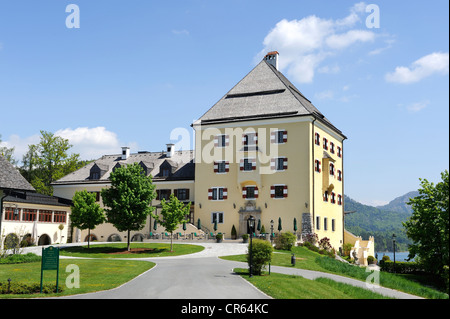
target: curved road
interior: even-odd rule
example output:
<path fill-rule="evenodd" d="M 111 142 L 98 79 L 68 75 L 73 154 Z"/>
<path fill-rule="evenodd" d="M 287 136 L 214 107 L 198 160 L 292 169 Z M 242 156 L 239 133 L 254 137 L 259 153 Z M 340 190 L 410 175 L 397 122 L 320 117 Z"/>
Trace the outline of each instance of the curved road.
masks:
<path fill-rule="evenodd" d="M 238 299 L 266 299 L 270 298 L 231 270 L 236 267 L 247 268 L 246 263 L 223 260 L 217 256 L 243 254 L 247 252 L 247 244 L 237 243 L 192 242 L 206 247 L 203 251 L 188 255 L 172 257 L 146 258 L 136 258 L 136 260 L 145 260 L 155 262 L 156 266 L 144 273 L 119 287 L 110 290 L 80 295 L 67 296 L 59 298 L 86 299 L 113 299 L 117 298 L 126 299 Z M 367 284 L 361 281 L 337 275 L 287 267 L 272 266 L 270 271 L 280 273 L 298 275 L 308 279 L 312 279 L 320 277 L 326 277 L 341 282 L 364 288 L 391 297 L 402 299 L 422 299 L 416 296 L 391 289 Z M 32 252 L 40 254 L 40 250 Z"/>

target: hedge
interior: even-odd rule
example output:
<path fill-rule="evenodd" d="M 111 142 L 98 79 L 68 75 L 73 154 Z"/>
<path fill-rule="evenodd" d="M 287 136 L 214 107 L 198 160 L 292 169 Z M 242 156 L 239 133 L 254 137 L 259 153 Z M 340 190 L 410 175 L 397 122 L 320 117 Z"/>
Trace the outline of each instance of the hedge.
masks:
<path fill-rule="evenodd" d="M 10 282 L 12 283 L 4 282 L 0 282 L 0 294 L 29 294 L 40 293 L 40 283 L 27 284 L 18 282 Z M 44 284 L 42 292 L 47 294 L 48 293 L 56 293 L 56 284 Z M 60 293 L 62 290 L 59 286 L 58 289 Z"/>
<path fill-rule="evenodd" d="M 410 274 L 408 273 L 422 272 L 424 271 L 422 265 L 419 264 L 415 262 L 395 262 L 395 270 L 394 267 L 394 262 L 389 260 L 382 260 L 378 263 L 382 271 L 393 273 Z"/>

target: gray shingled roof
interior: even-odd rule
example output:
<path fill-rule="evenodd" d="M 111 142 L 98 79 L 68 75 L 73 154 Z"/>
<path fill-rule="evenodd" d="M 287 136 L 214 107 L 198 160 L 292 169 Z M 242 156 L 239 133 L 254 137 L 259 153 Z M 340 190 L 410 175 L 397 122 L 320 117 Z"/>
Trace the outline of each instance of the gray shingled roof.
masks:
<path fill-rule="evenodd" d="M 69 207 L 73 201 L 54 196 L 50 196 L 33 192 L 21 191 L 11 191 L 4 200 L 6 202 L 24 203 L 29 204 L 37 204 L 55 206 L 64 206 Z"/>
<path fill-rule="evenodd" d="M 35 191 L 34 189 L 20 173 L 15 169 L 13 165 L 6 160 L 1 154 L 0 157 L 0 189 L 26 190 L 31 191 Z"/>
<path fill-rule="evenodd" d="M 166 152 L 141 152 L 129 155 L 126 160 L 122 160 L 121 154 L 117 155 L 105 155 L 74 172 L 67 175 L 51 184 L 53 185 L 79 183 L 99 183 L 109 182 L 109 177 L 115 167 L 136 163 L 140 163 L 147 168 L 147 176 L 152 175 L 154 181 L 190 180 L 194 180 L 195 173 L 193 157 L 193 151 L 190 150 L 186 151 L 175 151 L 173 157 L 167 157 Z M 171 174 L 166 177 L 161 176 L 160 171 L 160 166 L 164 164 L 169 166 Z M 91 179 L 91 168 L 97 169 L 94 166 L 101 167 L 101 171 L 99 179 Z"/>
<path fill-rule="evenodd" d="M 272 65 L 263 59 L 256 67 L 252 70 L 212 107 L 204 114 L 199 118 L 200 124 L 205 124 L 266 118 L 294 116 L 311 115 L 337 132 L 342 135 L 342 132 L 335 127 L 331 123 L 287 78 Z"/>

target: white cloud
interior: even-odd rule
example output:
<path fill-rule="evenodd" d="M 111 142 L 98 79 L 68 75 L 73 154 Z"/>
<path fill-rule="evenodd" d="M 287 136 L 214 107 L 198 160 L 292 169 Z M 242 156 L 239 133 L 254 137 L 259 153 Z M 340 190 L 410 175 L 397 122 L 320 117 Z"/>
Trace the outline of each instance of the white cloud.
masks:
<path fill-rule="evenodd" d="M 176 35 L 184 35 L 188 36 L 189 35 L 189 31 L 185 29 L 181 29 L 183 30 L 172 30 L 172 33 Z"/>
<path fill-rule="evenodd" d="M 350 14 L 345 18 L 336 20 L 320 18 L 314 15 L 303 18 L 299 20 L 293 20 L 289 21 L 285 19 L 278 22 L 275 26 L 266 36 L 263 41 L 264 48 L 259 52 L 255 58 L 255 63 L 259 62 L 266 53 L 273 50 L 277 50 L 280 54 L 279 69 L 289 75 L 295 81 L 305 83 L 312 82 L 316 71 L 325 59 L 340 52 L 356 43 L 373 42 L 375 39 L 375 35 L 372 31 L 352 29 L 356 23 L 362 23 L 360 16 L 364 13 L 366 5 L 363 1 L 354 5 L 350 10 Z M 322 69 L 323 73 L 326 73 L 326 69 Z"/>
<path fill-rule="evenodd" d="M 55 134 L 69 140 L 69 143 L 73 145 L 70 152 L 79 153 L 82 159 L 97 159 L 103 155 L 116 154 L 120 154 L 122 146 L 128 146 L 131 148 L 136 148 L 136 143 L 126 144 L 128 145 L 122 145 L 118 138 L 116 133 L 109 131 L 104 127 L 97 127 L 93 128 L 83 127 L 79 127 L 75 129 L 67 128 L 56 131 Z"/>
<path fill-rule="evenodd" d="M 80 158 L 84 160 L 90 160 L 99 158 L 104 155 L 121 154 L 121 146 L 127 146 L 132 149 L 138 149 L 137 144 L 133 142 L 125 144 L 119 140 L 116 133 L 109 131 L 104 127 L 97 127 L 93 128 L 83 127 L 79 127 L 74 129 L 68 128 L 59 130 L 54 133 L 54 135 L 68 139 L 73 146 L 69 151 L 69 153 L 76 153 L 80 154 Z M 28 145 L 33 144 L 39 144 L 41 135 L 39 133 L 31 136 L 22 138 L 18 135 L 12 135 L 1 143 L 1 146 L 5 146 L 9 148 L 14 147 L 14 158 L 21 162 L 24 154 L 28 151 Z"/>
<path fill-rule="evenodd" d="M 405 84 L 418 82 L 419 81 L 434 74 L 449 74 L 449 53 L 434 52 L 419 59 L 412 63 L 410 67 L 406 67 L 402 66 L 396 67 L 394 72 L 386 74 L 385 79 L 389 82 L 400 83 Z"/>
<path fill-rule="evenodd" d="M 418 112 L 428 106 L 430 102 L 428 101 L 424 101 L 420 102 L 414 103 L 408 106 L 407 107 L 408 111 L 415 113 Z"/>

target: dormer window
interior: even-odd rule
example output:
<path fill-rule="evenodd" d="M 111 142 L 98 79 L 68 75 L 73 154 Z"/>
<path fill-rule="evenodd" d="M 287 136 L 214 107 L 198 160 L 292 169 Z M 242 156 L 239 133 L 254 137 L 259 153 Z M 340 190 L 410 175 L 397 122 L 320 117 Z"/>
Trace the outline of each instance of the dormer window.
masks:
<path fill-rule="evenodd" d="M 170 169 L 166 168 L 163 168 L 162 171 L 162 177 L 168 177 L 170 174 Z"/>
<path fill-rule="evenodd" d="M 90 172 L 89 179 L 92 180 L 99 180 L 108 170 L 108 166 L 106 165 L 98 164 L 96 163 L 91 167 Z"/>

